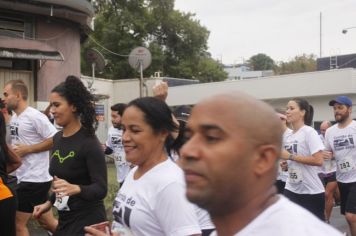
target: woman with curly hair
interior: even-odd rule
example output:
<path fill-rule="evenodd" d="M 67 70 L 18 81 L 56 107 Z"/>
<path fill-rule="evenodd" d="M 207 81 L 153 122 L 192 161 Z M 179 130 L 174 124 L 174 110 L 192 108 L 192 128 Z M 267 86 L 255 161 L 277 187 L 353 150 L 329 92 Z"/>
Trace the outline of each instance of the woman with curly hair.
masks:
<path fill-rule="evenodd" d="M 84 235 L 84 226 L 90 225 L 102 222 L 106 220 L 106 215 L 103 200 L 107 192 L 107 172 L 104 155 L 102 151 L 101 146 L 95 134 L 95 129 L 97 125 L 97 121 L 95 117 L 94 98 L 79 79 L 73 76 L 68 76 L 65 81 L 54 88 L 51 92 L 50 99 L 51 111 L 57 124 L 63 127 L 63 130 L 57 133 L 53 138 L 52 158 L 51 159 L 49 172 L 54 177 L 53 184 L 53 194 L 50 201 L 35 207 L 33 215 L 37 217 L 51 208 L 52 203 L 58 210 L 59 220 L 57 228 L 54 235 Z"/>

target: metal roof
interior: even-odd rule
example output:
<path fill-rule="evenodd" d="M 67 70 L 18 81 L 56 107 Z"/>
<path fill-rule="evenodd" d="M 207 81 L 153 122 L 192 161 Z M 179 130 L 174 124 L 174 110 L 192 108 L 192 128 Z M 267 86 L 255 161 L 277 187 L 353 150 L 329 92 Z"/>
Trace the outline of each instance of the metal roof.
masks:
<path fill-rule="evenodd" d="M 47 51 L 33 50 L 29 50 L 13 48 L 1 48 L 0 46 L 0 57 L 5 58 L 13 58 L 24 59 L 43 60 L 47 60 L 64 61 L 64 59 L 60 52 L 56 51 L 49 52 Z"/>

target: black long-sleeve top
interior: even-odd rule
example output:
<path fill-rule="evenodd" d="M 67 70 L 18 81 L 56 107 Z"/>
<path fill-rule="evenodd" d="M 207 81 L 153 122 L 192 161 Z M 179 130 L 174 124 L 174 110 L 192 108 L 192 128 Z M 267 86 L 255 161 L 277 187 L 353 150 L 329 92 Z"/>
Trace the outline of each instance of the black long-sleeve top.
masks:
<path fill-rule="evenodd" d="M 0 146 L 0 177 L 4 180 L 2 181 L 6 182 L 7 176 L 6 168 L 7 164 L 6 166 L 7 160 L 5 154 L 2 148 Z"/>
<path fill-rule="evenodd" d="M 53 138 L 53 147 L 49 171 L 51 175 L 65 180 L 71 184 L 75 184 L 80 186 L 81 191 L 80 193 L 69 198 L 68 205 L 71 210 L 76 210 L 86 208 L 100 204 L 102 204 L 102 199 L 106 196 L 107 190 L 107 170 L 104 155 L 99 141 L 96 136 L 87 134 L 84 128 L 82 128 L 76 133 L 69 137 L 63 137 L 63 132 L 61 131 L 56 134 Z"/>

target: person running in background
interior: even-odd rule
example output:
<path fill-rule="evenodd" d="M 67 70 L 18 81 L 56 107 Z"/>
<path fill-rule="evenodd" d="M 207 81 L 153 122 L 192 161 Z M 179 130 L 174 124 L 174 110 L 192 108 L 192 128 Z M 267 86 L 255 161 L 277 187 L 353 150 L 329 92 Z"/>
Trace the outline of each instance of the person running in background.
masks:
<path fill-rule="evenodd" d="M 9 110 L 14 111 L 10 123 L 11 144 L 14 150 L 22 159 L 22 165 L 16 171 L 16 176 L 18 180 L 18 184 L 16 193 L 18 201 L 18 207 L 16 215 L 16 226 L 17 236 L 28 236 L 29 233 L 26 225 L 32 214 L 34 206 L 43 203 L 47 200 L 52 178 L 49 174 L 48 170 L 49 166 L 49 150 L 52 145 L 52 137 L 57 131 L 44 114 L 37 110 L 29 106 L 27 101 L 28 95 L 28 89 L 24 82 L 20 80 L 10 80 L 5 85 L 3 94 L 4 96 L 4 103 Z M 52 211 L 48 211 L 37 220 L 48 230 L 53 232 L 57 224 L 57 220 L 54 217 Z"/>
<path fill-rule="evenodd" d="M 11 144 L 10 126 L 11 117 L 12 113 L 12 111 L 8 109 L 4 103 L 4 100 L 0 99 L 0 108 L 1 112 L 3 115 L 5 120 L 6 130 L 6 142 L 7 144 Z"/>
<path fill-rule="evenodd" d="M 198 103 L 193 109 L 189 118 L 185 135 L 187 139 L 180 152 L 187 185 L 186 195 L 189 200 L 208 210 L 217 230 L 213 235 L 219 235 L 224 236 L 228 235 L 249 236 L 253 235 L 276 236 L 283 235 L 294 236 L 308 235 L 319 236 L 336 236 L 341 234 L 330 226 L 319 220 L 313 215 L 304 209 L 290 201 L 282 195 L 277 195 L 275 184 L 277 169 L 276 163 L 279 159 L 282 145 L 281 141 L 283 132 L 281 124 L 273 109 L 267 104 L 241 92 L 232 92 L 213 96 Z"/>
<path fill-rule="evenodd" d="M 9 173 L 17 169 L 21 164 L 21 158 L 14 153 L 11 148 L 7 146 L 5 136 L 6 138 L 6 132 L 5 119 L 2 113 L 0 113 L 0 220 L 0 235 L 12 236 L 16 236 L 16 198 L 10 187 L 8 185 L 8 173 Z"/>
<path fill-rule="evenodd" d="M 33 213 L 34 217 L 39 217 L 50 209 L 53 203 L 58 210 L 58 225 L 53 235 L 63 236 L 76 235 L 84 235 L 84 226 L 100 223 L 107 220 L 103 200 L 107 192 L 107 170 L 104 155 L 102 151 L 101 145 L 95 134 L 95 130 L 97 123 L 95 112 L 93 95 L 88 91 L 80 80 L 74 76 L 68 76 L 64 82 L 56 86 L 51 92 L 50 96 L 51 112 L 54 116 L 56 123 L 64 128 L 53 137 L 53 142 L 52 153 L 49 172 L 54 178 L 51 200 L 35 207 Z"/>
<path fill-rule="evenodd" d="M 176 121 L 179 126 L 178 130 L 178 134 L 174 132 L 174 137 L 171 138 L 173 139 L 172 143 L 167 150 L 169 156 L 173 161 L 177 162 L 179 159 L 179 151 L 185 142 L 184 133 L 186 125 L 186 123 L 189 117 L 191 110 L 192 109 L 188 106 L 179 106 L 174 110 L 173 114 Z"/>
<path fill-rule="evenodd" d="M 113 154 L 116 168 L 117 172 L 117 179 L 118 183 L 119 183 L 121 187 L 130 169 L 131 164 L 126 161 L 124 148 L 122 142 L 122 132 L 121 121 L 123 113 L 127 105 L 123 103 L 117 103 L 111 107 L 111 119 L 112 125 L 108 131 L 108 138 L 105 144 L 105 149 L 104 153 L 107 155 Z"/>
<path fill-rule="evenodd" d="M 313 116 L 313 108 L 306 100 L 299 98 L 295 98 L 288 102 L 286 111 L 287 119 L 291 126 L 293 133 L 287 137 L 281 157 L 283 159 L 288 161 L 288 169 L 289 175 L 286 184 L 284 194 L 287 197 L 292 201 L 305 208 L 322 220 L 325 221 L 324 209 L 325 211 L 325 192 L 324 187 L 318 175 L 323 164 L 323 154 L 324 146 L 316 131 L 311 127 Z"/>
<path fill-rule="evenodd" d="M 352 103 L 351 99 L 345 96 L 340 96 L 329 102 L 329 106 L 333 107 L 336 124 L 326 130 L 325 136 L 326 152 L 324 152 L 325 158 L 335 158 L 337 165 L 336 174 L 336 178 L 340 194 L 341 203 L 340 204 L 340 208 L 341 214 L 345 215 L 345 217 L 349 225 L 351 234 L 352 236 L 356 236 L 356 144 L 356 121 L 352 120 L 351 113 L 352 115 Z"/>
<path fill-rule="evenodd" d="M 337 196 L 337 199 L 341 199 L 339 197 L 339 191 L 337 186 L 336 177 L 336 163 L 335 158 L 333 158 L 329 159 L 330 156 L 324 156 L 324 162 L 322 167 L 322 171 L 320 174 L 322 180 L 325 187 L 325 221 L 330 224 L 330 218 L 331 214 L 335 201 L 334 195 L 335 196 Z M 324 144 L 325 146 L 325 134 L 327 129 L 332 126 L 332 125 L 330 121 L 323 121 L 320 126 L 320 137 Z"/>
<path fill-rule="evenodd" d="M 276 182 L 276 186 L 279 194 L 283 194 L 287 178 L 288 178 L 287 165 L 287 161 L 283 160 L 284 161 L 279 161 L 278 170 L 278 174 Z M 285 110 L 281 109 L 276 109 L 277 115 L 281 121 L 283 129 L 283 139 L 282 144 L 283 146 L 288 136 L 291 135 L 292 131 L 292 130 L 288 128 L 287 123 L 287 119 L 285 114 Z"/>
<path fill-rule="evenodd" d="M 191 108 L 188 106 L 180 106 L 175 109 L 173 113 L 175 118 L 179 123 L 179 130 L 178 135 L 175 139 L 171 147 L 168 151 L 170 158 L 174 161 L 181 167 L 180 162 L 180 150 L 186 141 L 186 139 L 184 135 L 187 122 L 191 112 Z M 209 236 L 211 232 L 215 231 L 215 227 L 212 222 L 208 212 L 204 209 L 201 208 L 194 204 L 194 207 L 202 233 L 202 236 Z"/>
<path fill-rule="evenodd" d="M 174 110 L 173 115 L 173 119 L 175 123 L 179 125 L 178 133 L 175 131 L 171 133 L 171 138 L 168 143 L 170 143 L 165 145 L 170 159 L 177 163 L 180 167 L 180 150 L 186 140 L 184 133 L 187 121 L 190 115 L 191 111 L 191 106 L 179 106 Z M 202 232 L 202 236 L 208 236 L 215 228 L 207 211 L 201 208 L 194 204 L 194 208 L 197 216 L 199 225 Z M 164 98 L 166 98 L 168 94 L 168 87 L 164 84 L 155 86 L 154 93 L 155 96 L 160 98 L 159 94 L 165 94 Z"/>

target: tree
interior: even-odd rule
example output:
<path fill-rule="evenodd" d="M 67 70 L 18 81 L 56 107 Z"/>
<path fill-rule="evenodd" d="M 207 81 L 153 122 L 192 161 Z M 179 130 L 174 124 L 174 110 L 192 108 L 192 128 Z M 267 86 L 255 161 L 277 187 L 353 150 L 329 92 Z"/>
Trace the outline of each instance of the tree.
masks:
<path fill-rule="evenodd" d="M 275 69 L 276 74 L 283 74 L 300 73 L 305 72 L 316 71 L 316 55 L 312 54 L 308 55 L 307 54 L 303 54 L 299 56 L 296 56 L 291 60 L 287 62 L 279 62 Z"/>
<path fill-rule="evenodd" d="M 95 31 L 91 34 L 89 39 L 83 47 L 84 52 L 86 48 L 93 47 L 100 49 L 109 62 L 108 66 L 104 71 L 104 77 L 112 79 L 120 79 L 137 77 L 138 73 L 128 66 L 127 56 L 134 47 L 143 46 L 147 47 L 151 51 L 152 57 L 152 63 L 150 67 L 144 71 L 144 76 L 148 77 L 156 71 L 162 71 L 165 76 L 190 79 L 197 78 L 206 81 L 197 73 L 206 74 L 209 70 L 213 78 L 219 80 L 227 77 L 219 63 L 212 59 L 210 55 L 207 51 L 207 41 L 209 36 L 209 32 L 205 27 L 201 26 L 199 21 L 194 19 L 194 14 L 188 13 L 183 13 L 174 9 L 174 0 L 113 0 L 109 1 L 105 0 L 97 1 L 96 7 L 97 11 L 95 23 Z M 90 74 L 90 65 L 84 62 L 82 66 L 83 73 Z M 124 56 L 119 56 L 109 52 L 98 45 L 99 44 L 113 52 L 118 52 Z M 210 65 L 206 68 L 199 66 L 205 63 Z"/>
<path fill-rule="evenodd" d="M 251 57 L 248 61 L 249 66 L 254 70 L 271 70 L 274 68 L 275 64 L 273 59 L 265 54 L 261 53 L 260 53 Z"/>
<path fill-rule="evenodd" d="M 220 63 L 211 58 L 203 57 L 199 62 L 198 66 L 198 70 L 197 79 L 202 82 L 222 81 L 223 81 L 227 78 L 227 74 L 228 73 L 223 70 L 223 65 Z"/>

